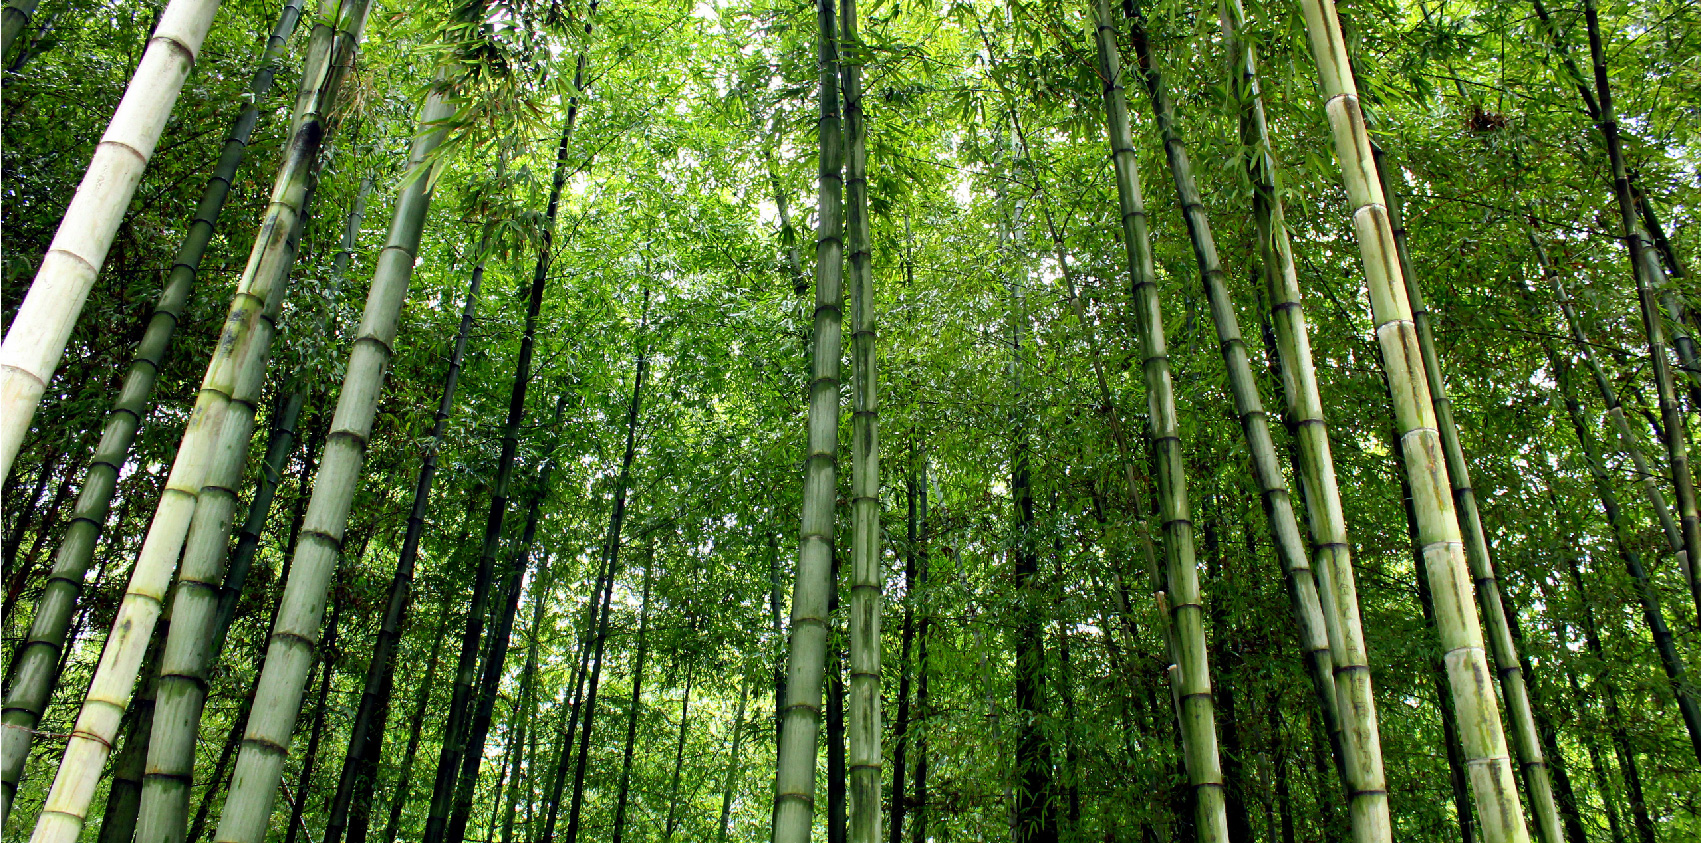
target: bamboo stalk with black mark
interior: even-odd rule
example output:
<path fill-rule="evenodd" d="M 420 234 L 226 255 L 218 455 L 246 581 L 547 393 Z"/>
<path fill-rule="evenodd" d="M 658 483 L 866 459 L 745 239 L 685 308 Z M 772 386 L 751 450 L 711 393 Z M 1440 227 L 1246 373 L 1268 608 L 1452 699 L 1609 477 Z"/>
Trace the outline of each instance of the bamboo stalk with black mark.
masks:
<path fill-rule="evenodd" d="M 165 7 L 147 42 L 146 48 L 72 198 L 31 283 L 0 344 L 0 483 L 8 476 L 47 385 L 59 363 L 67 343 L 185 81 L 194 66 L 220 0 L 174 0 Z"/>
<path fill-rule="evenodd" d="M 328 584 L 340 552 L 384 380 L 431 197 L 425 177 L 409 179 L 398 196 L 386 243 L 380 254 L 360 325 L 353 342 L 334 414 L 284 591 L 278 622 L 271 635 L 252 714 L 215 837 L 219 843 L 261 843 L 264 838 L 290 737 L 299 712 L 304 685 L 324 611 Z M 445 120 L 454 112 L 445 89 L 445 71 L 420 110 L 419 129 L 409 154 L 409 171 L 419 172 L 446 134 Z"/>
<path fill-rule="evenodd" d="M 198 537 L 193 523 L 209 488 L 234 507 L 234 495 L 228 491 L 246 456 L 255 411 L 301 231 L 314 190 L 322 144 L 330 129 L 328 122 L 360 38 L 370 4 L 357 0 L 340 7 L 323 0 L 324 22 L 316 24 L 297 97 L 291 136 L 267 209 L 178 450 L 169 479 L 138 555 L 125 595 L 46 804 L 37 823 L 35 843 L 67 843 L 80 831 L 115 729 L 132 689 L 140 658 L 182 554 L 191 564 L 180 574 L 176 592 L 197 591 L 209 608 L 217 588 L 198 563 L 204 556 L 185 540 Z M 173 701 L 173 688 L 162 684 L 160 703 L 163 710 Z M 162 710 L 155 728 L 166 727 L 172 715 Z M 182 613 L 178 623 L 199 627 L 196 619 Z M 173 644 L 169 640 L 161 667 L 172 660 Z"/>
<path fill-rule="evenodd" d="M 141 421 L 147 414 L 153 389 L 230 188 L 259 119 L 259 102 L 269 94 L 286 42 L 296 26 L 304 0 L 287 0 L 265 44 L 248 88 L 249 102 L 233 123 L 172 266 L 115 401 L 104 422 L 99 443 L 83 478 L 70 522 L 56 552 L 53 568 L 36 606 L 29 633 L 11 662 L 4 724 L 33 730 L 51 693 L 52 681 L 45 675 L 64 648 L 66 627 L 81 595 L 84 580 L 106 522 L 121 467 L 127 459 Z M 22 753 L 14 755 L 14 748 L 28 748 L 15 741 L 7 741 L 0 781 L 7 807 L 22 773 Z"/>
<path fill-rule="evenodd" d="M 777 753 L 772 843 L 808 843 L 813 819 L 818 734 L 820 730 L 828 634 L 827 602 L 834 588 L 830 577 L 833 561 L 842 334 L 843 187 L 838 35 L 834 0 L 817 0 L 818 120 L 819 151 L 815 291 L 809 384 L 806 459 L 799 552 L 793 591 L 787 656 L 785 709 Z"/>
<path fill-rule="evenodd" d="M 372 779 L 382 750 L 388 701 L 393 687 L 396 649 L 412 603 L 416 564 L 434 481 L 481 288 L 491 227 L 486 225 L 478 249 L 478 261 L 471 272 L 458 329 L 446 367 L 441 393 L 415 482 L 413 499 L 378 635 L 371 649 L 359 707 L 352 725 L 335 796 L 332 801 L 322 843 L 341 843 L 352 813 L 367 813 L 368 809 L 355 798 L 358 789 L 370 793 Z"/>
<path fill-rule="evenodd" d="M 1096 41 L 1111 153 L 1115 171 L 1125 258 L 1130 277 L 1136 335 L 1149 408 L 1148 419 L 1158 482 L 1158 498 L 1167 574 L 1167 623 L 1173 632 L 1173 686 L 1184 744 L 1188 782 L 1194 793 L 1200 841 L 1219 843 L 1227 839 L 1226 814 L 1199 589 L 1187 495 L 1185 470 L 1147 221 L 1140 185 L 1111 13 L 1107 0 L 1095 0 Z"/>
<path fill-rule="evenodd" d="M 1701 518 L 1689 458 L 1686 427 L 1677 402 L 1664 339 L 1664 317 L 1656 300 L 1656 294 L 1667 287 L 1668 280 L 1638 215 L 1620 139 L 1595 0 L 1583 0 L 1599 112 L 1597 126 L 1605 143 L 1625 244 L 1632 266 L 1640 312 L 1648 345 L 1648 359 L 1656 389 L 1656 398 L 1680 529 L 1690 565 L 1690 585 L 1700 613 L 1701 609 L 1701 585 L 1694 569 L 1701 566 Z M 1701 760 L 1701 734 L 1692 726 L 1692 737 L 1698 760 Z"/>

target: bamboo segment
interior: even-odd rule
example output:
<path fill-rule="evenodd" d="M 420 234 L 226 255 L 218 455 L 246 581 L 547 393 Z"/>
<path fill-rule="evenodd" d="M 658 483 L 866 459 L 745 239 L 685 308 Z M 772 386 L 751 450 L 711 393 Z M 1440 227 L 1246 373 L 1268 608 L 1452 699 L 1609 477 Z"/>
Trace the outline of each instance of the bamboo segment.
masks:
<path fill-rule="evenodd" d="M 1132 282 L 1133 309 L 1148 400 L 1148 423 L 1153 444 L 1167 573 L 1167 618 L 1174 635 L 1172 685 L 1183 742 L 1187 776 L 1195 795 L 1198 837 L 1205 843 L 1226 843 L 1228 833 L 1221 764 L 1218 751 L 1201 600 L 1188 504 L 1185 469 L 1153 259 L 1131 135 L 1117 47 L 1107 0 L 1095 0 L 1096 36 L 1099 66 L 1127 260 Z"/>
<path fill-rule="evenodd" d="M 65 645 L 68 625 L 109 512 L 121 466 L 125 463 L 142 420 L 148 413 L 151 394 L 218 219 L 259 117 L 259 103 L 269 92 L 285 44 L 298 22 L 303 0 L 288 0 L 269 36 L 249 86 L 250 102 L 233 124 L 165 282 L 124 381 L 103 426 L 100 442 L 84 477 L 70 523 L 56 553 L 54 565 L 32 617 L 30 631 L 13 659 L 3 721 L 8 727 L 33 731 L 52 692 L 54 667 Z M 0 780 L 7 809 L 22 773 L 29 741 L 5 740 Z"/>
<path fill-rule="evenodd" d="M 863 104 L 861 45 L 857 28 L 857 0 L 841 0 L 841 35 L 847 54 L 841 66 L 843 88 L 846 209 L 846 266 L 851 315 L 851 353 L 853 369 L 851 594 L 849 627 L 848 760 L 849 843 L 880 843 L 882 779 L 881 636 L 883 571 L 881 545 L 877 331 L 870 251 L 866 138 Z"/>
<path fill-rule="evenodd" d="M 1679 410 L 1664 338 L 1663 315 L 1654 296 L 1667 285 L 1666 275 L 1641 223 L 1629 179 L 1614 108 L 1595 0 L 1585 0 L 1584 7 L 1599 107 L 1598 127 L 1605 140 L 1626 248 L 1631 260 L 1641 316 L 1648 342 L 1650 360 L 1667 453 L 1668 471 L 1672 482 L 1683 543 L 1692 566 L 1701 565 L 1701 519 L 1689 459 L 1685 421 Z M 1689 584 L 1701 613 L 1701 591 L 1691 566 Z M 1701 733 L 1690 734 L 1698 760 L 1701 760 Z"/>
<path fill-rule="evenodd" d="M 817 743 L 821 721 L 828 632 L 828 594 L 835 589 L 831 577 L 834 535 L 842 330 L 843 189 L 837 27 L 833 0 L 817 0 L 818 24 L 820 168 L 818 190 L 815 290 L 807 430 L 807 445 L 798 566 L 793 593 L 786 673 L 787 694 L 777 755 L 773 843 L 808 843 L 813 820 Z"/>
<path fill-rule="evenodd" d="M 1526 843 L 1528 836 L 1492 685 L 1477 612 L 1470 596 L 1471 582 L 1418 339 L 1395 250 L 1385 200 L 1375 172 L 1366 128 L 1333 0 L 1301 0 L 1307 29 L 1326 99 L 1325 103 L 1363 263 L 1382 366 L 1388 383 L 1416 517 L 1421 553 L 1433 591 L 1440 637 L 1470 776 L 1473 796 L 1486 843 Z"/>
<path fill-rule="evenodd" d="M 1461 521 L 1466 556 L 1500 684 L 1526 794 L 1531 806 L 1536 834 L 1541 843 L 1564 843 L 1548 765 L 1537 730 L 1526 676 L 1511 631 L 1509 618 L 1488 546 L 1469 471 L 1447 393 L 1427 308 L 1408 252 L 1401 200 L 1390 184 L 1381 151 L 1373 147 L 1373 158 L 1388 201 L 1388 214 L 1398 260 L 1413 318 L 1446 463 L 1453 499 Z"/>
<path fill-rule="evenodd" d="M 300 709 L 305 679 L 312 663 L 331 574 L 337 562 L 384 378 L 431 196 L 426 177 L 410 179 L 398 196 L 387 241 L 378 259 L 362 320 L 352 345 L 345 376 L 284 592 L 255 697 L 254 705 L 215 839 L 232 843 L 263 843 L 290 736 Z M 446 95 L 434 89 L 420 110 L 420 134 L 414 139 L 408 161 L 409 171 L 418 172 L 447 134 L 442 123 L 455 112 Z"/>
<path fill-rule="evenodd" d="M 1279 189 L 1279 175 L 1258 82 L 1255 52 L 1250 44 L 1232 35 L 1243 26 L 1244 13 L 1238 0 L 1220 5 L 1226 38 L 1243 53 L 1242 84 L 1235 86 L 1241 97 L 1241 136 L 1250 153 L 1245 159 L 1253 187 L 1254 216 L 1280 372 L 1287 424 L 1297 444 L 1295 472 L 1305 501 L 1311 535 L 1318 558 L 1314 567 L 1335 665 L 1338 715 L 1341 719 L 1342 772 L 1348 791 L 1367 795 L 1362 809 L 1351 811 L 1355 840 L 1389 840 L 1387 807 L 1376 808 L 1373 782 L 1383 767 L 1375 705 L 1346 526 L 1309 341 L 1309 336 Z"/>
<path fill-rule="evenodd" d="M 219 0 L 172 0 L 163 12 L 144 53 L 72 199 L 36 275 L 0 346 L 0 482 L 4 481 L 26 435 L 46 385 L 52 377 L 115 234 L 219 7 Z"/>
<path fill-rule="evenodd" d="M 359 707 L 351 729 L 347 751 L 323 837 L 324 843 L 340 843 L 352 813 L 367 810 L 353 804 L 356 789 L 370 789 L 382 741 L 394 678 L 397 647 L 412 600 L 415 569 L 439 457 L 453 406 L 486 266 L 488 238 L 493 226 L 487 224 L 476 253 L 479 259 L 471 274 L 457 334 L 452 348 L 436 413 L 415 483 L 415 491 L 379 632 L 370 654 Z"/>

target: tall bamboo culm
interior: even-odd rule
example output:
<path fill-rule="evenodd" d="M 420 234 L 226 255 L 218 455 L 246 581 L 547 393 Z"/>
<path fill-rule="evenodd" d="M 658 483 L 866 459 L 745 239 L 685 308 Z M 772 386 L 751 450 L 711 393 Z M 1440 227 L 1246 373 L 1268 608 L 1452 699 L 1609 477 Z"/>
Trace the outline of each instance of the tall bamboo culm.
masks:
<path fill-rule="evenodd" d="M 786 690 L 777 759 L 772 843 L 808 843 L 813 819 L 818 734 L 820 730 L 828 634 L 828 596 L 835 586 L 831 577 L 834 537 L 842 336 L 843 182 L 837 25 L 834 0 L 817 0 L 819 83 L 819 163 L 815 287 L 805 471 L 798 566 L 793 591 L 786 669 Z"/>
<path fill-rule="evenodd" d="M 1390 839 L 1391 830 L 1381 752 L 1378 721 L 1347 530 L 1309 340 L 1309 334 L 1280 195 L 1279 170 L 1260 92 L 1255 49 L 1237 34 L 1244 28 L 1245 14 L 1239 0 L 1229 0 L 1218 7 L 1240 81 L 1233 87 L 1240 99 L 1242 144 L 1249 149 L 1245 160 L 1253 192 L 1254 219 L 1259 243 L 1259 255 L 1280 371 L 1286 423 L 1296 443 L 1294 469 L 1305 503 L 1316 559 L 1314 566 L 1334 663 L 1337 710 L 1341 723 L 1343 772 L 1348 792 L 1358 794 L 1349 807 L 1355 840 L 1365 843 Z"/>
<path fill-rule="evenodd" d="M 1537 838 L 1543 843 L 1564 843 L 1559 814 L 1552 787 L 1551 776 L 1536 726 L 1532 701 L 1515 642 L 1501 592 L 1444 380 L 1444 371 L 1436 349 L 1430 318 L 1414 267 L 1410 261 L 1399 189 L 1391 184 L 1382 151 L 1373 147 L 1373 159 L 1385 192 L 1389 222 L 1419 344 L 1454 501 L 1463 534 L 1465 552 L 1499 681 L 1525 790 Z"/>
<path fill-rule="evenodd" d="M 845 253 L 850 311 L 853 407 L 851 499 L 852 533 L 850 617 L 849 621 L 848 762 L 849 843 L 879 843 L 881 827 L 882 774 L 881 637 L 883 569 L 881 543 L 877 329 L 870 249 L 867 164 L 861 57 L 865 54 L 858 37 L 857 0 L 840 0 L 840 37 L 846 48 L 841 67 L 843 92 L 846 206 Z"/>
<path fill-rule="evenodd" d="M 197 548 L 185 547 L 201 497 L 211 481 L 226 489 L 245 461 L 258 400 L 303 221 L 313 193 L 322 142 L 344 69 L 335 56 L 351 54 L 365 20 L 366 3 L 354 0 L 340 8 L 331 0 L 323 0 L 320 16 L 336 24 L 316 23 L 296 100 L 292 130 L 266 212 L 177 453 L 169 478 L 134 566 L 128 586 L 36 828 L 34 843 L 69 843 L 79 832 L 124 709 L 128 704 L 141 659 L 182 552 L 194 557 Z"/>
<path fill-rule="evenodd" d="M 58 363 L 120 223 L 212 23 L 220 0 L 172 0 L 162 13 L 142 57 L 78 187 L 32 283 L 0 346 L 0 482 L 4 481 L 28 431 L 36 408 Z"/>
<path fill-rule="evenodd" d="M 1131 277 L 1134 318 L 1148 400 L 1148 423 L 1154 450 L 1167 585 L 1166 595 L 1160 598 L 1173 638 L 1172 688 L 1182 735 L 1188 781 L 1195 795 L 1197 833 L 1203 843 L 1226 843 L 1228 835 L 1222 771 L 1218 750 L 1201 601 L 1188 502 L 1185 469 L 1148 227 L 1132 140 L 1113 21 L 1107 0 L 1095 0 L 1096 41 L 1111 154 L 1114 167 L 1127 265 Z"/>
<path fill-rule="evenodd" d="M 237 503 L 236 488 L 241 480 L 249 443 L 246 435 L 234 440 L 231 427 L 222 446 L 220 457 L 201 492 L 171 596 L 171 610 L 175 619 L 160 663 L 158 700 L 136 835 L 138 843 L 182 843 L 186 832 L 198 738 L 208 687 L 208 672 L 219 657 L 230 619 L 222 609 L 240 593 L 253 554 L 239 561 L 244 570 L 227 569 L 227 551 Z M 330 279 L 320 295 L 335 302 L 358 236 L 365 200 L 365 184 L 345 222 L 342 247 L 338 252 Z M 254 506 L 268 509 L 282 462 L 294 440 L 291 433 L 268 445 L 268 459 L 254 494 Z M 299 370 L 290 379 L 293 390 L 279 405 L 291 432 L 306 398 L 306 374 Z M 344 32 L 336 34 L 332 60 L 347 72 L 354 55 L 353 40 Z M 334 336 L 334 318 L 328 312 L 319 327 L 324 336 Z M 369 3 L 355 3 L 350 11 L 363 18 Z M 315 29 L 330 28 L 329 23 L 316 23 Z"/>
<path fill-rule="evenodd" d="M 431 198 L 427 178 L 422 175 L 409 180 L 398 194 L 385 246 L 379 255 L 362 319 L 351 348 L 345 376 L 297 544 L 254 699 L 254 705 L 215 837 L 221 843 L 260 843 L 264 841 L 291 734 L 300 709 L 306 677 L 314 657 L 329 584 L 356 491 L 377 406 Z M 408 172 L 420 172 L 447 132 L 442 123 L 454 113 L 441 75 L 419 112 L 418 131 L 409 154 Z"/>
<path fill-rule="evenodd" d="M 119 474 L 150 407 L 151 394 L 198 273 L 199 267 L 259 118 L 259 103 L 268 96 L 284 48 L 298 21 L 304 0 L 288 0 L 266 42 L 249 86 L 249 104 L 235 119 L 155 305 L 154 311 L 102 429 L 102 436 L 85 474 L 72 515 L 34 613 L 29 631 L 13 660 L 2 722 L 13 729 L 34 730 L 52 692 L 54 668 L 64 647 L 69 624 L 110 509 Z M 22 772 L 29 741 L 5 741 L 0 763 L 0 814 L 7 813 Z"/>
<path fill-rule="evenodd" d="M 1585 0 L 1584 7 L 1599 110 L 1598 128 L 1605 140 L 1626 249 L 1631 260 L 1640 313 L 1648 343 L 1650 367 L 1655 381 L 1657 402 L 1665 435 L 1669 475 L 1674 489 L 1680 529 L 1691 566 L 1701 566 L 1701 519 L 1689 461 L 1686 423 L 1676 403 L 1675 386 L 1667 356 L 1662 312 L 1655 297 L 1669 281 L 1638 214 L 1620 138 L 1595 0 Z M 1691 567 L 1690 585 L 1697 610 L 1701 613 L 1701 589 Z M 1690 736 L 1698 759 L 1701 759 L 1701 734 L 1692 727 Z"/>
<path fill-rule="evenodd" d="M 1444 661 L 1455 706 L 1475 804 L 1486 843 L 1525 843 L 1528 837 L 1485 652 L 1480 623 L 1471 594 L 1472 585 L 1413 318 L 1397 256 L 1386 203 L 1375 169 L 1367 132 L 1333 0 L 1301 0 L 1307 30 L 1325 96 L 1325 104 L 1362 258 L 1382 367 L 1387 380 L 1413 498 L 1420 552 L 1432 587 Z"/>

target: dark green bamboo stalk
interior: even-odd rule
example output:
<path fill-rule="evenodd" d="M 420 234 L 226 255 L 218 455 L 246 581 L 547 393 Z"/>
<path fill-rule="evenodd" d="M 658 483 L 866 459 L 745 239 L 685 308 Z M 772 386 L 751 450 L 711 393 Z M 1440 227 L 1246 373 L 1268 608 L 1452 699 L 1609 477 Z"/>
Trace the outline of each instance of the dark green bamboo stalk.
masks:
<path fill-rule="evenodd" d="M 611 843 L 621 843 L 625 830 L 639 715 L 642 704 L 642 686 L 647 648 L 651 590 L 654 572 L 654 549 L 648 548 L 640 610 L 640 620 L 632 673 L 632 692 L 629 704 L 628 721 L 612 831 L 610 837 Z"/>

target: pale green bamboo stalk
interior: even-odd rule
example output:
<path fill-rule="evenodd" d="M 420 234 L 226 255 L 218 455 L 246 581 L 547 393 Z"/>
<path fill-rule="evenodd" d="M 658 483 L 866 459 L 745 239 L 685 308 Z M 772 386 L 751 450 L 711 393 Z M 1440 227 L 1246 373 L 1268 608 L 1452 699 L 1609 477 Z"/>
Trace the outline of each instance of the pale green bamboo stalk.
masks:
<path fill-rule="evenodd" d="M 1205 843 L 1226 843 L 1228 834 L 1221 765 L 1219 757 L 1201 601 L 1188 504 L 1185 467 L 1145 209 L 1143 203 L 1111 13 L 1106 0 L 1095 0 L 1096 42 L 1110 146 L 1114 166 L 1126 259 L 1132 283 L 1133 313 L 1149 407 L 1148 423 L 1153 443 L 1167 579 L 1166 615 L 1174 633 L 1173 691 L 1183 739 L 1187 774 L 1196 799 L 1196 822 L 1199 839 Z"/>
<path fill-rule="evenodd" d="M 362 320 L 352 345 L 345 376 L 284 592 L 255 696 L 255 701 L 215 839 L 221 843 L 263 843 L 291 734 L 300 709 L 307 674 L 314 657 L 330 576 L 336 565 L 384 381 L 385 370 L 390 360 L 401 308 L 406 296 L 431 195 L 427 179 L 422 173 L 407 182 L 398 196 L 386 244 L 379 257 Z M 442 124 L 455 112 L 445 93 L 434 89 L 420 110 L 419 133 L 410 149 L 408 172 L 420 173 L 448 131 Z"/>
<path fill-rule="evenodd" d="M 364 20 L 365 4 L 356 0 L 341 10 L 359 15 L 337 19 L 335 30 L 316 23 L 297 99 L 293 129 L 267 211 L 179 448 L 169 479 L 132 572 L 132 576 L 33 837 L 33 843 L 71 843 L 79 832 L 117 727 L 132 691 L 141 655 L 154 626 L 205 486 L 245 459 L 255 412 L 300 232 L 313 189 L 326 119 L 334 105 L 343 67 L 332 58 L 353 48 Z M 337 15 L 334 0 L 323 0 L 322 17 Z"/>
<path fill-rule="evenodd" d="M 847 53 L 841 66 L 845 137 L 846 240 L 845 255 L 851 318 L 853 385 L 851 508 L 852 526 L 848 711 L 848 843 L 880 843 L 882 788 L 881 631 L 883 570 L 881 544 L 877 323 L 871 266 L 866 141 L 857 0 L 840 0 L 840 36 Z"/>
<path fill-rule="evenodd" d="M 1478 607 L 1487 628 L 1487 641 L 1493 656 L 1525 790 L 1533 817 L 1536 836 L 1543 843 L 1565 843 L 1548 767 L 1536 727 L 1527 682 L 1510 627 L 1472 483 L 1447 391 L 1426 304 L 1407 249 L 1401 201 L 1397 189 L 1391 186 L 1381 151 L 1373 147 L 1373 160 L 1387 200 L 1387 211 L 1397 258 L 1411 310 L 1454 501 L 1463 533 L 1465 553 L 1474 585 Z"/>
<path fill-rule="evenodd" d="M 820 164 L 818 190 L 815 290 L 807 430 L 807 445 L 798 566 L 793 593 L 787 660 L 787 691 L 777 754 L 772 843 L 808 843 L 813 821 L 817 743 L 821 723 L 828 630 L 828 596 L 835 586 L 831 579 L 834 534 L 842 330 L 843 189 L 837 33 L 834 0 L 817 0 L 818 26 Z"/>
<path fill-rule="evenodd" d="M 237 502 L 235 490 L 242 478 L 252 424 L 228 426 L 221 448 L 221 457 L 201 491 L 170 600 L 174 621 L 160 665 L 155 718 L 136 834 L 137 843 L 181 843 L 186 833 L 198 735 L 208 688 L 208 671 L 218 657 L 226 630 L 221 628 L 227 555 Z M 320 294 L 329 302 L 335 303 L 364 210 L 364 189 L 345 223 L 343 249 L 339 251 L 330 279 Z M 349 66 L 358 32 L 337 32 L 334 61 Z M 305 398 L 305 373 L 299 371 L 291 378 L 297 392 L 283 403 L 298 410 Z M 363 21 L 370 4 L 364 0 L 353 0 L 343 20 L 357 24 Z M 262 477 L 255 502 L 268 504 L 276 482 Z M 320 325 L 322 333 L 334 337 L 333 317 L 329 313 Z M 328 22 L 315 25 L 315 35 L 331 26 Z"/>
<path fill-rule="evenodd" d="M 1598 128 L 1605 142 L 1626 247 L 1632 266 L 1640 312 L 1648 345 L 1650 362 L 1667 453 L 1667 466 L 1673 489 L 1683 543 L 1691 564 L 1701 566 L 1701 519 L 1689 459 L 1685 421 L 1677 406 L 1674 380 L 1671 374 L 1664 337 L 1663 316 L 1655 297 L 1669 282 L 1638 215 L 1624 158 L 1609 80 L 1595 0 L 1585 0 L 1584 8 L 1599 107 Z M 1692 577 L 1689 583 L 1701 613 L 1701 588 Z M 1693 736 L 1697 757 L 1701 760 L 1701 733 Z"/>
<path fill-rule="evenodd" d="M 0 482 L 4 481 L 28 431 L 46 385 L 52 377 L 132 197 L 219 7 L 219 0 L 172 0 L 163 12 L 136 69 L 27 292 L 0 345 Z"/>
<path fill-rule="evenodd" d="M 155 305 L 155 309 L 103 427 L 102 436 L 84 476 L 72 517 L 56 553 L 54 565 L 35 609 L 28 634 L 13 659 L 3 720 L 6 726 L 22 730 L 34 730 L 50 698 L 54 681 L 54 668 L 65 645 L 66 632 L 108 515 L 120 469 L 127 459 L 141 421 L 148 413 L 151 394 L 177 325 L 186 306 L 203 257 L 259 117 L 259 102 L 268 95 L 285 45 L 296 26 L 304 0 L 288 0 L 265 44 L 249 86 L 249 102 L 234 122 Z M 30 741 L 16 739 L 4 742 L 0 781 L 7 809 L 21 776 Z"/>
<path fill-rule="evenodd" d="M 1333 681 L 1316 684 L 1327 696 L 1321 708 L 1326 729 L 1334 731 L 1336 761 L 1344 778 L 1353 838 L 1358 843 L 1391 841 L 1391 822 L 1375 704 L 1353 581 L 1333 473 L 1291 255 L 1275 184 L 1276 171 L 1256 82 L 1256 59 L 1252 47 L 1239 39 L 1244 17 L 1236 0 L 1218 7 L 1240 94 L 1248 175 L 1254 186 L 1254 207 L 1265 279 L 1278 306 L 1273 321 L 1279 322 L 1278 351 L 1285 376 L 1290 362 L 1297 376 L 1285 379 L 1283 394 L 1289 397 L 1289 415 L 1310 421 L 1296 425 L 1299 453 L 1295 473 L 1315 503 L 1312 535 L 1319 549 L 1318 568 L 1331 568 L 1315 580 L 1259 394 L 1233 303 L 1186 150 L 1175 124 L 1174 107 L 1142 37 L 1136 42 L 1153 99 L 1154 111 L 1193 245 L 1228 376 L 1230 390 L 1248 447 L 1277 553 L 1288 573 L 1305 648 L 1324 647 L 1323 667 Z M 1334 662 L 1333 650 L 1342 652 L 1341 663 Z"/>
<path fill-rule="evenodd" d="M 1528 838 L 1487 662 L 1479 619 L 1470 595 L 1471 581 L 1416 331 L 1395 249 L 1385 200 L 1375 171 L 1363 115 L 1333 0 L 1300 0 L 1325 97 L 1325 103 L 1363 263 L 1382 366 L 1387 379 L 1416 516 L 1419 548 L 1433 591 L 1438 627 L 1476 806 L 1486 843 L 1525 843 Z"/>

